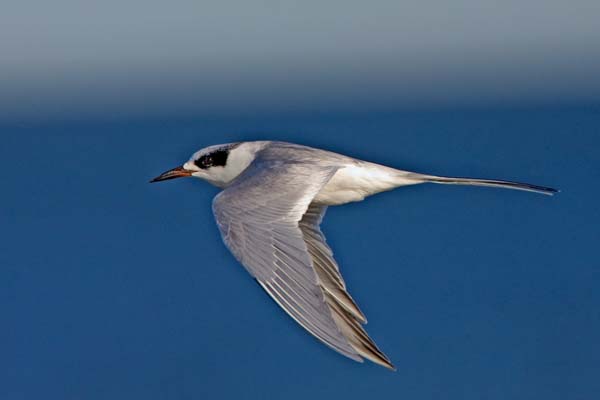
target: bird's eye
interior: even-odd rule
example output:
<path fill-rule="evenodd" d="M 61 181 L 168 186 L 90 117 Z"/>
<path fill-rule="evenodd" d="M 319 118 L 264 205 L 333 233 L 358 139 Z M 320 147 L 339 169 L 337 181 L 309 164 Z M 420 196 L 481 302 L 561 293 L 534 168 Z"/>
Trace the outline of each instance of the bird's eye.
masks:
<path fill-rule="evenodd" d="M 214 167 L 224 167 L 226 164 L 228 156 L 228 151 L 222 150 L 217 151 L 203 155 L 193 162 L 198 168 L 202 169 L 206 169 Z"/>
<path fill-rule="evenodd" d="M 212 157 L 209 155 L 204 155 L 194 162 L 196 166 L 202 169 L 206 169 L 210 167 L 212 164 Z"/>

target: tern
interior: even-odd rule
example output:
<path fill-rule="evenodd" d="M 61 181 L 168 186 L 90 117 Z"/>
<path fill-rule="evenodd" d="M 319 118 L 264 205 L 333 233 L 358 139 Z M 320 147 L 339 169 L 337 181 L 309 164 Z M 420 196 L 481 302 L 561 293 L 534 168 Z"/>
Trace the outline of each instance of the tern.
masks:
<path fill-rule="evenodd" d="M 395 369 L 390 360 L 375 344 L 363 327 L 368 320 L 349 294 L 339 268 L 320 228 L 327 207 L 359 201 L 371 195 L 403 186 L 427 183 L 487 186 L 522 190 L 552 195 L 557 189 L 530 184 L 498 180 L 434 176 L 396 169 L 319 149 L 291 143 L 272 141 L 250 141 L 210 146 L 198 151 L 183 165 L 166 172 L 150 181 L 155 182 L 184 177 L 200 178 L 222 189 L 212 202 L 213 212 L 224 243 L 238 260 L 282 309 L 311 334 L 334 350 L 351 359 L 362 362 L 364 358 L 390 369 Z"/>

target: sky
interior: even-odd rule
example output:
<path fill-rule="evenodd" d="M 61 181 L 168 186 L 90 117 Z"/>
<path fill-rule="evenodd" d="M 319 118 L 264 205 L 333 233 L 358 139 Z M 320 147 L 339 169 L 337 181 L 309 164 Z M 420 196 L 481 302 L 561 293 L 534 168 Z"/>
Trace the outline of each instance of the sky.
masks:
<path fill-rule="evenodd" d="M 0 399 L 124 399 L 271 398 L 300 399 L 594 399 L 600 391 L 597 375 L 600 368 L 600 266 L 596 249 L 600 232 L 600 76 L 600 7 L 597 1 L 443 2 L 430 1 L 380 2 L 159 2 L 134 0 L 93 2 L 23 0 L 7 2 L 0 16 L 0 237 Z M 310 336 L 270 300 L 223 245 L 211 212 L 211 201 L 219 190 L 199 180 L 183 179 L 149 185 L 148 180 L 182 163 L 199 148 L 220 143 L 262 139 L 283 140 L 326 149 L 381 164 L 424 173 L 522 181 L 561 189 L 555 197 L 499 189 L 432 185 L 410 186 L 329 210 L 322 226 L 352 295 L 369 320 L 366 330 L 395 364 L 398 372 L 345 359 Z"/>
<path fill-rule="evenodd" d="M 0 213 L 3 249 L 0 253 L 0 313 L 3 328 L 0 332 L 0 398 L 7 399 L 59 398 L 64 399 L 312 398 L 511 399 L 591 399 L 598 393 L 600 297 L 597 287 L 600 275 L 597 253 L 600 221 L 598 206 L 600 169 L 598 158 L 600 115 L 597 107 L 574 109 L 499 111 L 412 112 L 384 114 L 255 118 L 56 123 L 33 126 L 3 125 Z M 338 355 L 308 335 L 276 306 L 225 249 L 211 214 L 211 201 L 218 189 L 191 178 L 149 185 L 147 180 L 183 162 L 196 149 L 211 144 L 260 138 L 285 140 L 315 146 L 396 167 L 437 174 L 520 180 L 562 189 L 555 197 L 499 189 L 426 185 L 402 188 L 356 203 L 330 209 L 323 226 L 352 294 L 370 321 L 366 329 L 399 369 L 394 373 L 372 364 L 359 364 Z"/>
<path fill-rule="evenodd" d="M 77 119 L 91 117 L 234 115 L 241 113 L 259 113 L 328 110 L 352 112 L 436 107 L 555 103 L 576 103 L 600 100 L 600 24 L 600 3 L 595 0 L 531 0 L 483 1 L 385 0 L 373 2 L 332 0 L 322 1 L 200 1 L 108 0 L 100 2 L 57 0 L 48 3 L 37 0 L 4 1 L 0 24 L 0 111 L 0 119 Z"/>

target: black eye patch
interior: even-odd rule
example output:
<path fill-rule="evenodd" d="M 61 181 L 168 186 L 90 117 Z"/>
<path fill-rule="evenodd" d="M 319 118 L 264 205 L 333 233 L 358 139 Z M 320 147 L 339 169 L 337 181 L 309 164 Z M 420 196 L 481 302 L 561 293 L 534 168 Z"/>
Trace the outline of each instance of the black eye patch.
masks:
<path fill-rule="evenodd" d="M 211 153 L 204 155 L 197 159 L 194 163 L 198 168 L 205 169 L 218 166 L 224 167 L 226 164 L 229 152 L 228 150 L 218 150 Z"/>

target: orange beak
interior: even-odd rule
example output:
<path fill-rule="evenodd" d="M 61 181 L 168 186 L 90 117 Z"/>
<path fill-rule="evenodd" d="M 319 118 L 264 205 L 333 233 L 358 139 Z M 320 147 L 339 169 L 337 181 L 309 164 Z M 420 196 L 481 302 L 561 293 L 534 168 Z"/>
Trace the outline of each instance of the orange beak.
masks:
<path fill-rule="evenodd" d="M 151 180 L 150 183 L 162 181 L 172 179 L 184 177 L 188 177 L 192 175 L 193 171 L 187 170 L 180 166 L 165 172 L 157 177 Z"/>

